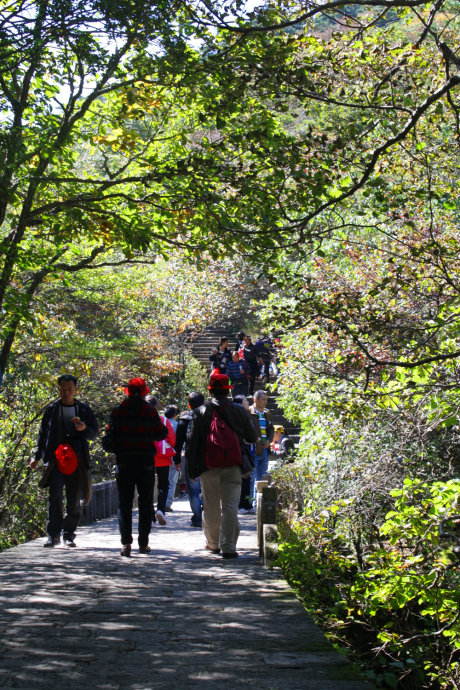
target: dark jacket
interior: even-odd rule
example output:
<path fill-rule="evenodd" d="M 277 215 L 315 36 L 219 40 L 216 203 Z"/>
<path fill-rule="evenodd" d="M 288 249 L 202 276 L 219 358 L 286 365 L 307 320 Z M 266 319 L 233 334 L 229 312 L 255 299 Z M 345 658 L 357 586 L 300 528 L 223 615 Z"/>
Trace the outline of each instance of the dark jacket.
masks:
<path fill-rule="evenodd" d="M 209 358 L 214 368 L 218 368 L 221 373 L 226 373 L 228 363 L 232 361 L 232 355 L 227 347 L 223 352 L 217 347 L 217 352 L 212 354 L 211 354 Z"/>
<path fill-rule="evenodd" d="M 247 362 L 250 368 L 252 375 L 254 376 L 258 369 L 258 356 L 256 346 L 252 342 L 248 345 L 245 345 L 243 352 L 245 361 Z"/>
<path fill-rule="evenodd" d="M 46 464 L 55 462 L 55 451 L 59 444 L 58 437 L 58 432 L 60 421 L 59 415 L 60 411 L 61 401 L 58 400 L 48 405 L 45 410 L 40 427 L 35 455 L 35 460 L 42 460 Z M 88 440 L 94 440 L 98 434 L 98 427 L 96 418 L 90 407 L 75 398 L 74 400 L 76 414 L 86 425 L 85 430 L 81 431 L 76 430 L 69 436 L 67 440 L 70 445 L 74 445 L 76 450 L 80 451 L 87 469 L 88 468 L 90 457 Z"/>
<path fill-rule="evenodd" d="M 260 358 L 265 361 L 270 361 L 275 351 L 273 347 L 272 341 L 267 337 L 263 337 L 258 340 L 255 345 L 257 353 Z"/>
<path fill-rule="evenodd" d="M 271 455 L 278 460 L 284 459 L 287 455 L 295 446 L 287 434 L 283 434 L 280 438 L 278 442 L 278 449 L 271 448 Z"/>
<path fill-rule="evenodd" d="M 114 444 L 114 451 L 119 465 L 138 463 L 145 463 L 154 464 L 155 452 L 156 452 L 155 441 L 166 439 L 168 432 L 167 428 L 162 423 L 157 410 L 139 396 L 129 396 L 113 409 L 111 413 L 108 428 L 113 432 Z"/>
<path fill-rule="evenodd" d="M 176 430 L 176 440 L 175 449 L 176 453 L 173 458 L 173 462 L 178 465 L 181 463 L 181 456 L 186 440 L 188 428 L 192 418 L 193 412 L 191 409 L 190 411 L 186 412 L 179 418 Z"/>
<path fill-rule="evenodd" d="M 229 398 L 214 398 L 195 410 L 189 427 L 185 452 L 187 461 L 190 478 L 196 478 L 208 469 L 206 465 L 206 443 L 213 416 L 213 409 L 217 410 L 219 414 L 238 436 L 241 444 L 244 440 L 249 443 L 256 442 L 257 436 L 248 412 L 240 405 L 231 402 Z"/>
<path fill-rule="evenodd" d="M 266 430 L 267 436 L 266 441 L 272 442 L 274 435 L 274 428 L 272 423 L 272 419 L 270 411 L 266 408 L 262 411 L 264 412 L 266 419 Z M 254 405 L 252 405 L 249 410 L 252 422 L 253 425 L 256 431 L 256 437 L 259 438 L 261 437 L 261 433 L 258 413 Z M 261 441 L 256 441 L 255 456 L 261 456 L 263 452 L 263 446 Z"/>

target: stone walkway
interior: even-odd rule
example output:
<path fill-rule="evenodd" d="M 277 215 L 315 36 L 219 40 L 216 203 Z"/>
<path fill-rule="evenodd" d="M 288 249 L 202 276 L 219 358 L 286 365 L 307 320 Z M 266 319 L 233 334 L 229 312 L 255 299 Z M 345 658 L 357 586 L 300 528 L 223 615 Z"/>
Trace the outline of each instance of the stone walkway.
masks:
<path fill-rule="evenodd" d="M 167 689 L 252 687 L 257 689 L 354 690 L 370 689 L 343 656 L 335 651 L 307 615 L 279 574 L 262 568 L 256 554 L 255 516 L 241 516 L 242 533 L 237 547 L 241 557 L 231 562 L 204 552 L 202 531 L 188 527 L 190 515 L 187 499 L 177 500 L 165 527 L 153 526 L 150 543 L 153 549 L 151 555 L 139 555 L 135 547 L 132 559 L 121 558 L 117 522 L 114 518 L 79 529 L 76 548 L 43 549 L 43 538 L 0 553 L 1 607 L 0 686 L 20 688 L 73 689 L 94 688 Z"/>

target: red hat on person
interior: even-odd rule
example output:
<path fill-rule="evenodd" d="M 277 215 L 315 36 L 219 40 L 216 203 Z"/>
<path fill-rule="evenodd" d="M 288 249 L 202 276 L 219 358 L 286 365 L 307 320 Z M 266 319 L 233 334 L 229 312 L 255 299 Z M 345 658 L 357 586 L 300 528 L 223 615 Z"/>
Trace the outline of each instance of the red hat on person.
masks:
<path fill-rule="evenodd" d="M 149 389 L 146 384 L 145 380 L 139 377 L 135 377 L 129 381 L 128 386 L 124 390 L 125 394 L 129 396 L 138 393 L 142 396 L 149 394 Z"/>
<path fill-rule="evenodd" d="M 57 459 L 57 467 L 63 474 L 68 475 L 72 474 L 76 471 L 78 464 L 78 459 L 76 454 L 73 448 L 68 444 L 60 444 L 56 450 L 55 455 Z"/>
<path fill-rule="evenodd" d="M 222 374 L 218 369 L 214 369 L 211 374 L 209 380 L 208 390 L 223 390 L 230 390 L 234 387 L 229 384 L 229 378 L 226 374 Z"/>

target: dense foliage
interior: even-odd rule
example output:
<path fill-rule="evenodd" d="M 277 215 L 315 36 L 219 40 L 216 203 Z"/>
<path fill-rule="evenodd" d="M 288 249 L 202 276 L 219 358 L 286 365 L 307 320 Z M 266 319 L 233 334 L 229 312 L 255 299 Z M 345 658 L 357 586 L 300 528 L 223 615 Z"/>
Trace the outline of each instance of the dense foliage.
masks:
<path fill-rule="evenodd" d="M 31 0 L 1 3 L 0 40 L 0 371 L 5 377 L 0 400 L 2 418 L 0 495 L 3 544 L 37 533 L 44 518 L 35 507 L 26 466 L 43 404 L 52 396 L 55 374 L 70 366 L 102 419 L 134 367 L 164 396 L 180 400 L 188 385 L 199 385 L 200 371 L 183 359 L 183 334 L 192 326 L 218 318 L 260 286 L 259 271 L 272 283 L 275 295 L 266 308 L 267 323 L 285 333 L 279 389 L 286 412 L 303 426 L 303 439 L 297 466 L 280 471 L 286 525 L 285 566 L 290 577 L 315 602 L 308 578 L 317 583 L 321 610 L 333 602 L 333 616 L 351 630 L 366 631 L 381 660 L 395 664 L 393 678 L 401 677 L 400 686 L 426 687 L 456 683 L 453 653 L 458 644 L 455 566 L 436 541 L 436 524 L 456 511 L 459 429 L 458 147 L 460 136 L 458 0 L 400 0 L 312 3 L 274 0 L 247 11 L 242 0 L 211 3 L 163 0 L 145 5 L 135 0 Z M 191 274 L 190 260 L 206 270 Z"/>

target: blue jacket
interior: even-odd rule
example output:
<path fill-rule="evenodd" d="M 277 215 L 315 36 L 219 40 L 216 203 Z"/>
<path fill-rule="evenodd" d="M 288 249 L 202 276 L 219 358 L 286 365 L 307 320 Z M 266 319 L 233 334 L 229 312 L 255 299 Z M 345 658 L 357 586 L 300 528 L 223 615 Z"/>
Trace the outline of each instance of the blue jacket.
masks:
<path fill-rule="evenodd" d="M 245 381 L 249 372 L 249 367 L 247 363 L 244 359 L 240 359 L 239 362 L 234 362 L 233 360 L 227 364 L 227 368 L 226 373 L 229 377 L 232 383 L 237 382 Z M 241 373 L 241 369 L 242 367 L 245 373 Z"/>

